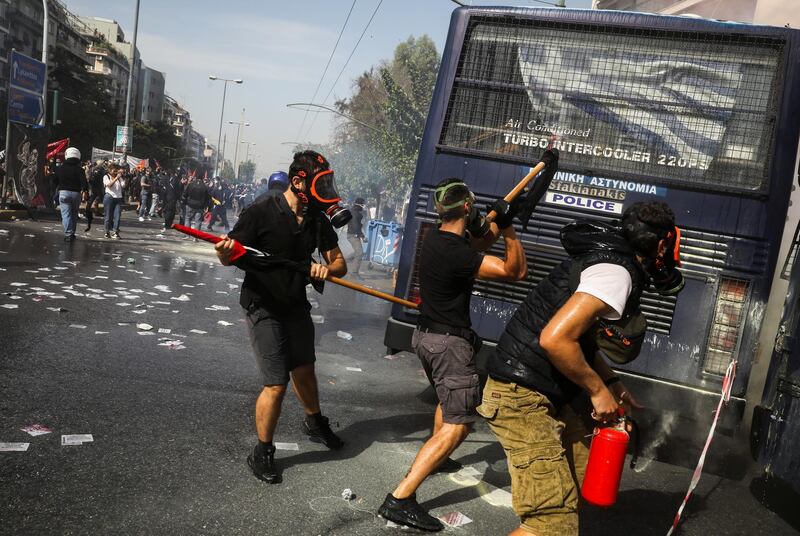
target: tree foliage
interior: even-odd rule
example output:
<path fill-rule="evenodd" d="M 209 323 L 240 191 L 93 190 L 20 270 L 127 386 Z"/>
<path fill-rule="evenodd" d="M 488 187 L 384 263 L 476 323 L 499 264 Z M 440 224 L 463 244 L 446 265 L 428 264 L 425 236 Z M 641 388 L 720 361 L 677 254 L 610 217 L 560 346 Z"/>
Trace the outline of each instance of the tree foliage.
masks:
<path fill-rule="evenodd" d="M 101 78 L 87 72 L 83 64 L 61 48 L 56 48 L 53 67 L 49 71 L 50 89 L 59 91 L 60 101 L 58 116 L 60 123 L 51 127 L 51 139 L 70 138 L 72 146 L 76 147 L 85 155 L 89 156 L 92 147 L 110 149 L 114 141 L 116 125 L 120 124 L 112 101 Z"/>
<path fill-rule="evenodd" d="M 333 142 L 331 161 L 336 163 L 337 181 L 342 191 L 353 196 L 371 197 L 379 202 L 383 196 L 394 202 L 402 200 L 412 183 L 423 133 L 441 58 L 432 40 L 427 35 L 417 38 L 411 37 L 397 46 L 392 59 L 362 74 L 353 82 L 353 94 L 348 98 L 337 102 L 336 107 L 342 113 L 356 120 L 343 119 L 338 123 Z"/>
<path fill-rule="evenodd" d="M 256 169 L 256 163 L 250 160 L 239 163 L 239 173 L 238 177 L 240 182 L 252 182 L 254 178 Z"/>
<path fill-rule="evenodd" d="M 182 157 L 184 152 L 182 140 L 174 134 L 173 128 L 164 122 L 152 123 L 144 123 L 134 122 L 132 126 L 133 130 L 133 146 L 131 154 L 139 158 L 155 158 L 162 166 L 171 167 L 169 162 L 176 161 Z"/>

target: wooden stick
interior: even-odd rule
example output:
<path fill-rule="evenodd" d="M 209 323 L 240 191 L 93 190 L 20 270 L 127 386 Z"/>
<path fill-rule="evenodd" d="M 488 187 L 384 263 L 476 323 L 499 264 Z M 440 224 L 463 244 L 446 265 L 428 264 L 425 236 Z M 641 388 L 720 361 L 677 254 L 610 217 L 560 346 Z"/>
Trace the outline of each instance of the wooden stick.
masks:
<path fill-rule="evenodd" d="M 516 199 L 523 191 L 527 186 L 546 166 L 545 162 L 540 162 L 503 198 L 506 202 L 510 203 Z M 496 211 L 492 210 L 485 218 L 487 222 L 491 223 L 495 218 L 497 216 Z"/>
<path fill-rule="evenodd" d="M 335 276 L 329 276 L 326 280 L 338 285 L 366 294 L 414 309 L 418 309 L 418 305 L 416 303 L 379 291 L 373 289 Z"/>

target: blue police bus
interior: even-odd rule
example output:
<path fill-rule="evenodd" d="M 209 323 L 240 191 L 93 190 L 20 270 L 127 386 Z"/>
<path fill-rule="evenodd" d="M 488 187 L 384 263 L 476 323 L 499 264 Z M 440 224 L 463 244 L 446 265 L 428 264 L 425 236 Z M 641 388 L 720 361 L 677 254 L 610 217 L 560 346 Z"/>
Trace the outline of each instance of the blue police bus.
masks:
<path fill-rule="evenodd" d="M 767 385 L 754 429 L 771 430 L 778 384 L 798 414 L 800 383 L 795 355 L 795 380 L 786 379 L 788 352 L 773 354 L 790 278 L 800 277 L 792 267 L 798 243 L 797 213 L 789 209 L 797 172 L 800 89 L 800 32 L 786 28 L 748 25 L 693 18 L 591 10 L 463 7 L 454 11 L 420 152 L 406 222 L 395 296 L 419 300 L 417 257 L 424 234 L 436 225 L 432 188 L 440 179 L 454 175 L 466 181 L 482 204 L 504 196 L 552 144 L 560 151 L 559 171 L 524 233 L 517 224 L 527 255 L 529 275 L 520 283 L 476 282 L 470 309 L 474 328 L 485 341 L 483 352 L 490 352 L 516 308 L 533 286 L 566 256 L 558 241 L 561 226 L 580 217 L 610 222 L 636 201 L 663 200 L 674 209 L 681 232 L 682 271 L 687 280 L 685 290 L 675 298 L 646 291 L 641 302 L 650 327 L 641 357 L 618 370 L 651 415 L 668 410 L 682 422 L 707 426 L 718 401 L 723 376 L 732 360 L 739 361 L 730 405 L 723 414 L 722 430 L 743 429 Z M 389 350 L 411 350 L 410 337 L 418 315 L 414 310 L 394 305 L 384 338 Z M 502 243 L 492 250 L 502 256 Z M 754 437 L 761 450 L 764 438 Z M 791 337 L 782 332 L 787 347 Z"/>

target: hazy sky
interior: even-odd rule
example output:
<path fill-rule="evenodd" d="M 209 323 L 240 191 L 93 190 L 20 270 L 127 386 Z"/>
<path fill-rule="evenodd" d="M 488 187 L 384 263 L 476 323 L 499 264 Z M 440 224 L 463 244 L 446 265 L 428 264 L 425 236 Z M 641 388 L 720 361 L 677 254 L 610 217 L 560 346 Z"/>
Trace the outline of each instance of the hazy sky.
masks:
<path fill-rule="evenodd" d="M 237 127 L 226 123 L 230 120 L 239 120 L 243 107 L 245 120 L 253 126 L 243 128 L 242 140 L 257 143 L 250 151 L 261 175 L 287 168 L 291 147 L 280 142 L 297 140 L 323 143 L 329 138 L 332 114 L 320 114 L 309 132 L 310 120 L 299 137 L 298 132 L 304 112 L 287 108 L 286 103 L 310 101 L 353 0 L 299 0 L 287 1 L 225 0 L 141 0 L 138 45 L 143 62 L 148 66 L 166 73 L 166 91 L 190 111 L 195 128 L 216 145 L 218 135 L 223 83 L 209 81 L 208 75 L 244 79 L 243 85 L 228 84 L 223 133 L 227 133 L 226 158 L 233 160 Z M 371 25 L 326 103 L 349 95 L 353 79 L 370 67 L 391 56 L 396 45 L 410 36 L 430 35 L 441 53 L 447 34 L 450 14 L 457 6 L 449 0 L 384 0 Z M 358 0 L 315 101 L 322 103 L 380 0 Z M 96 16 L 114 19 L 122 25 L 128 40 L 132 38 L 135 0 L 63 0 L 71 11 L 81 16 Z M 592 0 L 566 0 L 569 8 L 589 8 Z M 535 0 L 508 2 L 508 5 L 543 6 Z M 494 6 L 503 2 L 485 2 Z"/>

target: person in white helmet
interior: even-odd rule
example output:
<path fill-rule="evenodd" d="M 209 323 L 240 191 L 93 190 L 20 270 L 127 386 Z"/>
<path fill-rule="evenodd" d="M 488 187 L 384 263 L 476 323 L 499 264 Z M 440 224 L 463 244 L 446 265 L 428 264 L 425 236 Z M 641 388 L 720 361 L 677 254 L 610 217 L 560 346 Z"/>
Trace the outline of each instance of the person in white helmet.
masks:
<path fill-rule="evenodd" d="M 80 161 L 81 155 L 79 149 L 70 146 L 65 153 L 65 163 L 55 171 L 55 179 L 58 191 L 58 197 L 65 236 L 65 241 L 75 241 L 75 234 L 82 195 L 88 194 L 86 175 Z"/>

